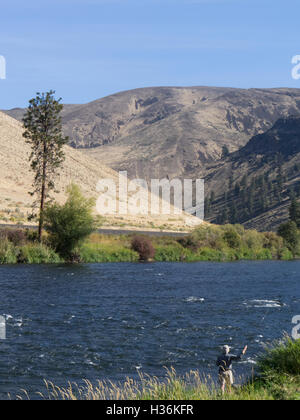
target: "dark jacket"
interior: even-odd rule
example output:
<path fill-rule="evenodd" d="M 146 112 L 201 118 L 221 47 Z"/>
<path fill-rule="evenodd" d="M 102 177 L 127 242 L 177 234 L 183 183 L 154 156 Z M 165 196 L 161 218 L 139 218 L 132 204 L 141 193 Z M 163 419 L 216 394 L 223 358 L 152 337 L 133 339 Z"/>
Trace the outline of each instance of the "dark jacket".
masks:
<path fill-rule="evenodd" d="M 219 357 L 216 363 L 216 364 L 219 368 L 219 373 L 221 373 L 225 371 L 232 370 L 232 362 L 234 361 L 238 361 L 242 359 L 243 355 L 242 352 L 239 356 L 233 355 L 229 353 L 230 354 L 224 354 L 220 356 Z"/>

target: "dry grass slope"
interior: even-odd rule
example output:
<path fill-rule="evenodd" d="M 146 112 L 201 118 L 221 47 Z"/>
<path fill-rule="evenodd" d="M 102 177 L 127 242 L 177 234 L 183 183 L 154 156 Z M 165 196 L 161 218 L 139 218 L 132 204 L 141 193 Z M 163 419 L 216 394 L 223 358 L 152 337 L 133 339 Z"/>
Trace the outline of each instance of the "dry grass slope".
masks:
<path fill-rule="evenodd" d="M 26 222 L 26 217 L 31 211 L 32 199 L 29 195 L 33 179 L 33 174 L 29 169 L 28 160 L 30 149 L 22 136 L 22 127 L 20 122 L 0 112 L 0 174 L 1 178 L 0 191 L 0 223 Z M 61 202 L 65 198 L 67 186 L 73 182 L 79 185 L 86 196 L 97 197 L 96 186 L 98 180 L 105 178 L 113 179 L 117 182 L 119 174 L 93 159 L 68 146 L 65 149 L 66 159 L 57 181 L 57 187 L 58 193 L 54 194 L 54 198 Z M 199 223 L 199 220 L 191 216 L 184 214 L 179 216 L 175 215 L 169 216 L 141 216 L 107 217 L 108 226 L 136 227 L 152 229 L 162 227 L 167 230 L 185 230 Z"/>

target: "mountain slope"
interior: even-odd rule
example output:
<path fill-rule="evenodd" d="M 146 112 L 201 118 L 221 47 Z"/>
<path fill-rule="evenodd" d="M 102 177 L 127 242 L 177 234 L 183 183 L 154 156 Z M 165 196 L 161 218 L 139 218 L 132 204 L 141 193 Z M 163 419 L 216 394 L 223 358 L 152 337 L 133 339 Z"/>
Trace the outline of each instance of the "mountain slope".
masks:
<path fill-rule="evenodd" d="M 29 169 L 28 157 L 31 150 L 22 136 L 22 127 L 20 123 L 14 119 L 0 112 L 0 175 L 1 179 L 0 190 L 0 222 L 26 222 L 26 217 L 31 211 L 32 198 L 28 193 L 31 189 L 33 178 L 33 174 Z M 86 196 L 97 197 L 96 186 L 99 179 L 112 179 L 118 184 L 118 174 L 114 171 L 94 160 L 84 155 L 80 152 L 66 145 L 65 149 L 66 159 L 56 183 L 59 193 L 54 195 L 57 200 L 61 202 L 65 199 L 67 187 L 72 181 L 79 185 Z M 125 216 L 127 217 L 109 216 L 106 221 L 110 225 L 134 226 L 146 228 L 162 226 L 166 229 L 171 229 L 176 230 L 185 229 L 199 223 L 199 219 L 183 214 L 170 216 L 166 215 L 152 216 Z"/>
<path fill-rule="evenodd" d="M 193 177 L 201 172 L 204 166 L 219 159 L 224 145 L 232 152 L 244 146 L 250 138 L 269 129 L 280 118 L 292 115 L 300 115 L 300 89 L 244 89 L 205 87 L 159 87 L 132 90 L 109 96 L 84 105 L 66 105 L 63 116 L 64 131 L 70 138 L 71 146 L 84 149 L 86 153 L 106 165 L 116 170 L 127 170 L 130 177 L 155 178 Z M 19 109 L 6 112 L 19 120 L 24 111 Z"/>
<path fill-rule="evenodd" d="M 288 218 L 288 210 L 292 197 L 300 197 L 300 118 L 292 117 L 278 120 L 271 129 L 260 135 L 254 136 L 243 148 L 208 168 L 206 175 L 206 182 L 210 195 L 206 201 L 208 220 L 221 223 L 231 222 L 242 223 L 247 227 L 254 227 L 260 230 L 276 230 L 280 224 Z"/>

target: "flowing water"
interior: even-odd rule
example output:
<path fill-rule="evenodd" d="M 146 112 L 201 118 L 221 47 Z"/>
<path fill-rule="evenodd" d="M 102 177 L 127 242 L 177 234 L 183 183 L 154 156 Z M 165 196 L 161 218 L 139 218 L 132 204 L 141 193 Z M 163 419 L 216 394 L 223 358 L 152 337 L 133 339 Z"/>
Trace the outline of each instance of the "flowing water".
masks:
<path fill-rule="evenodd" d="M 249 351 L 243 362 L 234 366 L 238 374 L 250 375 L 264 344 L 281 337 L 284 331 L 291 333 L 293 316 L 300 314 L 300 262 L 267 262 L 208 263 L 97 264 L 91 265 L 78 265 L 0 266 L 0 314 L 6 319 L 6 340 L 0 340 L 0 398 L 6 398 L 9 392 L 14 397 L 22 387 L 32 394 L 44 390 L 43 379 L 50 380 L 59 385 L 66 386 L 68 381 L 80 383 L 81 379 L 85 378 L 95 382 L 99 379 L 123 380 L 127 375 L 136 379 L 138 371 L 161 377 L 165 374 L 164 367 L 174 367 L 180 375 L 194 368 L 205 373 L 216 374 L 215 360 L 222 344 L 229 344 L 237 354 L 245 343 L 249 345 Z"/>

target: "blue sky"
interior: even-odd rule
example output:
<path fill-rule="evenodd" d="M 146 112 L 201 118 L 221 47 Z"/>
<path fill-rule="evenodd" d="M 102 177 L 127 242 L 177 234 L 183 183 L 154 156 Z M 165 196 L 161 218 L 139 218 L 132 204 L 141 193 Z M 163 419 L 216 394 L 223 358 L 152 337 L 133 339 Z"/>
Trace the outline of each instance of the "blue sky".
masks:
<path fill-rule="evenodd" d="M 294 80 L 291 76 L 292 65 L 291 60 L 294 55 L 300 54 L 299 18 L 300 14 L 300 0 L 53 0 L 10 0 L 0 5 L 0 55 L 5 56 L 7 64 L 7 80 L 0 80 L 0 110 L 24 105 L 37 91 L 56 90 L 58 96 L 62 96 L 65 103 L 84 103 L 123 90 L 149 86 L 187 86 L 198 85 L 244 87 L 300 87 L 300 80 Z"/>

